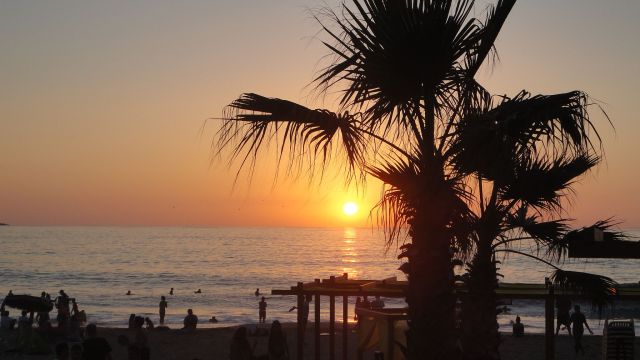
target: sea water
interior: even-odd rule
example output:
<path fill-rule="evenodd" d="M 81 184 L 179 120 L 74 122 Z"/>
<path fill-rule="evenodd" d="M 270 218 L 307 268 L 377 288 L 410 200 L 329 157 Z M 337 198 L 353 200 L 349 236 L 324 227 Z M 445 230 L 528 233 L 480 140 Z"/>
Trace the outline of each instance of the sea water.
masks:
<path fill-rule="evenodd" d="M 267 320 L 295 321 L 295 312 L 288 312 L 297 300 L 292 296 L 270 296 L 271 289 L 288 289 L 299 281 L 306 282 L 346 273 L 353 279 L 381 279 L 395 276 L 402 280 L 406 279 L 398 269 L 401 262 L 397 258 L 397 243 L 387 248 L 382 233 L 372 228 L 239 228 L 159 227 L 34 227 L 4 226 L 0 231 L 0 298 L 10 290 L 17 294 L 39 295 L 42 290 L 55 296 L 60 289 L 76 299 L 91 321 L 103 326 L 127 327 L 129 314 L 148 316 L 158 323 L 158 304 L 162 295 L 168 297 L 167 324 L 171 327 L 179 327 L 189 307 L 200 317 L 200 326 L 227 326 L 257 322 L 259 298 L 253 295 L 257 287 L 268 298 Z M 608 276 L 621 283 L 637 283 L 640 278 L 640 260 L 598 260 L 567 260 L 561 267 L 572 270 L 593 272 Z M 543 283 L 553 270 L 547 266 L 522 256 L 513 255 L 501 259 L 500 270 L 504 282 Z M 544 332 L 544 306 L 542 301 L 514 301 L 507 314 L 498 316 L 502 331 L 510 331 L 510 321 L 519 315 L 530 332 Z M 582 304 L 594 331 L 600 331 L 606 317 L 640 317 L 640 304 L 635 302 L 620 302 L 600 316 L 587 304 Z M 385 299 L 388 306 L 407 306 L 402 299 Z M 323 321 L 328 319 L 328 306 L 322 306 Z M 216 325 L 206 322 L 213 314 L 219 321 Z M 355 299 L 351 299 L 350 312 L 352 318 Z M 531 244 L 524 244 L 524 251 L 531 251 Z M 174 288 L 174 295 L 169 295 L 170 288 Z M 338 309 L 343 308 L 338 298 Z"/>

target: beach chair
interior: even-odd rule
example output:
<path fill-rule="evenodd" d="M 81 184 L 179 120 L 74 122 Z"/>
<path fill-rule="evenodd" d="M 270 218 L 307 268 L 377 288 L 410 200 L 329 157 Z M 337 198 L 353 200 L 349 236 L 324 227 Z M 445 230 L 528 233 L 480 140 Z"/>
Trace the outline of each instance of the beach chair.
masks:
<path fill-rule="evenodd" d="M 606 319 L 603 334 L 603 360 L 634 360 L 634 351 L 635 333 L 634 320 L 612 320 Z"/>

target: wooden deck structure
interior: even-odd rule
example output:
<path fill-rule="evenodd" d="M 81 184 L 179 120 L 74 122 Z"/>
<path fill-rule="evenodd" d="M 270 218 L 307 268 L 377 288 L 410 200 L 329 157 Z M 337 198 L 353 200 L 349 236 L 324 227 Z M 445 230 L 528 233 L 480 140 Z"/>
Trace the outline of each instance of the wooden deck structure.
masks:
<path fill-rule="evenodd" d="M 271 295 L 282 295 L 297 296 L 297 332 L 296 359 L 304 360 L 304 330 L 302 326 L 302 314 L 300 310 L 303 306 L 306 296 L 314 296 L 314 333 L 315 359 L 320 360 L 320 316 L 321 296 L 329 297 L 329 360 L 336 360 L 335 347 L 336 315 L 335 303 L 336 297 L 343 297 L 342 322 L 342 360 L 348 360 L 347 344 L 348 326 L 348 297 L 379 296 L 389 298 L 405 298 L 408 281 L 398 281 L 395 277 L 381 280 L 363 280 L 349 279 L 346 273 L 341 276 L 332 276 L 328 279 L 316 279 L 312 282 L 304 283 L 300 282 L 286 290 L 272 290 Z M 545 360 L 553 360 L 555 356 L 554 342 L 555 296 L 560 295 L 567 295 L 573 298 L 582 298 L 581 294 L 574 292 L 555 289 L 547 284 L 501 283 L 497 291 L 498 298 L 505 299 L 538 299 L 545 300 Z M 617 289 L 616 299 L 623 300 L 640 300 L 640 285 L 631 287 L 621 287 Z M 464 293 L 465 288 L 457 288 L 458 292 Z"/>

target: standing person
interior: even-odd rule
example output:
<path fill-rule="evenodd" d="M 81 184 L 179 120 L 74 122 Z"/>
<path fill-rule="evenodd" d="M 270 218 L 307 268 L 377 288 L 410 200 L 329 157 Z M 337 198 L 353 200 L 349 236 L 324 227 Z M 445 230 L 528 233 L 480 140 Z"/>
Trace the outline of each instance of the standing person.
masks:
<path fill-rule="evenodd" d="M 259 288 L 256 288 L 256 291 L 254 293 L 256 297 L 260 296 L 260 293 Z"/>
<path fill-rule="evenodd" d="M 362 301 L 360 297 L 358 296 L 355 303 L 354 318 L 354 320 L 358 320 L 358 316 L 357 312 L 360 307 L 362 307 Z"/>
<path fill-rule="evenodd" d="M 165 296 L 161 296 L 161 300 L 159 304 L 159 311 L 160 321 L 160 325 L 163 325 L 165 317 L 166 309 L 168 306 Z"/>
<path fill-rule="evenodd" d="M 87 339 L 85 339 L 82 346 L 83 348 L 83 360 L 111 360 L 111 353 L 112 349 L 109 343 L 103 338 L 97 336 L 97 328 L 95 324 L 87 324 L 86 329 Z"/>
<path fill-rule="evenodd" d="M 289 351 L 287 341 L 281 325 L 279 321 L 275 320 L 272 324 L 269 334 L 268 345 L 268 356 L 270 360 L 289 360 Z"/>
<path fill-rule="evenodd" d="M 574 344 L 576 355 L 580 350 L 584 355 L 584 350 L 581 342 L 584 331 L 583 324 L 593 336 L 593 332 L 590 328 L 583 313 L 581 313 L 579 305 L 575 305 L 573 315 L 572 313 L 570 318 L 573 328 Z"/>
<path fill-rule="evenodd" d="M 557 323 L 556 330 L 555 334 L 558 335 L 561 326 L 565 326 L 570 336 L 571 334 L 571 321 L 570 317 L 571 301 L 568 297 L 564 296 L 559 296 L 556 301 L 557 315 Z"/>
<path fill-rule="evenodd" d="M 259 323 L 265 323 L 266 319 L 266 313 L 267 303 L 264 296 L 261 299 L 260 303 L 259 301 Z"/>
<path fill-rule="evenodd" d="M 520 337 L 524 336 L 524 326 L 519 316 L 516 316 L 516 319 L 514 324 L 513 322 L 512 331 L 512 335 L 515 337 Z"/>
<path fill-rule="evenodd" d="M 248 340 L 246 327 L 241 326 L 234 333 L 230 347 L 230 360 L 254 360 L 253 349 L 250 345 Z"/>

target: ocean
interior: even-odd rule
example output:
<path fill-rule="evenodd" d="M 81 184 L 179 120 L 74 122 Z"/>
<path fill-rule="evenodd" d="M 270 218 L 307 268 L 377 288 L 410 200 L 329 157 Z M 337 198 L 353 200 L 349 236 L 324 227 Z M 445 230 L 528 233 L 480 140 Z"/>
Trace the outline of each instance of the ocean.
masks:
<path fill-rule="evenodd" d="M 395 245 L 386 250 L 382 233 L 372 228 L 257 228 L 143 227 L 36 227 L 0 226 L 0 300 L 10 289 L 16 294 L 39 295 L 43 290 L 55 296 L 60 289 L 77 299 L 80 308 L 86 311 L 89 321 L 111 327 L 126 327 L 130 313 L 151 317 L 157 325 L 160 296 L 165 295 L 168 301 L 167 324 L 171 327 L 179 328 L 188 308 L 193 309 L 203 327 L 219 327 L 258 322 L 258 298 L 253 294 L 257 287 L 268 299 L 268 320 L 295 321 L 295 312 L 287 311 L 297 302 L 294 297 L 269 295 L 272 289 L 287 289 L 298 282 L 348 273 L 350 278 L 364 279 L 405 278 L 397 269 L 400 264 Z M 621 283 L 637 283 L 640 279 L 640 260 L 607 260 L 568 260 L 561 266 L 567 269 L 593 272 L 608 276 Z M 502 260 L 500 272 L 504 282 L 543 283 L 553 270 L 526 257 L 512 255 Z M 499 316 L 501 331 L 510 331 L 510 322 L 519 314 L 528 332 L 539 333 L 544 331 L 544 307 L 541 301 L 513 301 L 509 313 Z M 593 330 L 600 334 L 605 317 L 629 317 L 640 318 L 640 303 L 620 302 L 600 315 L 587 304 L 582 304 Z M 388 306 L 405 306 L 403 299 L 385 299 Z M 215 324 L 206 322 L 213 314 L 220 321 Z M 323 306 L 323 320 L 328 320 L 328 307 Z M 174 288 L 174 296 L 168 295 L 170 288 Z M 630 230 L 632 234 L 640 235 L 640 231 Z M 351 315 L 355 300 L 351 299 Z M 343 308 L 339 299 L 336 307 Z M 200 288 L 201 294 L 193 293 Z"/>

